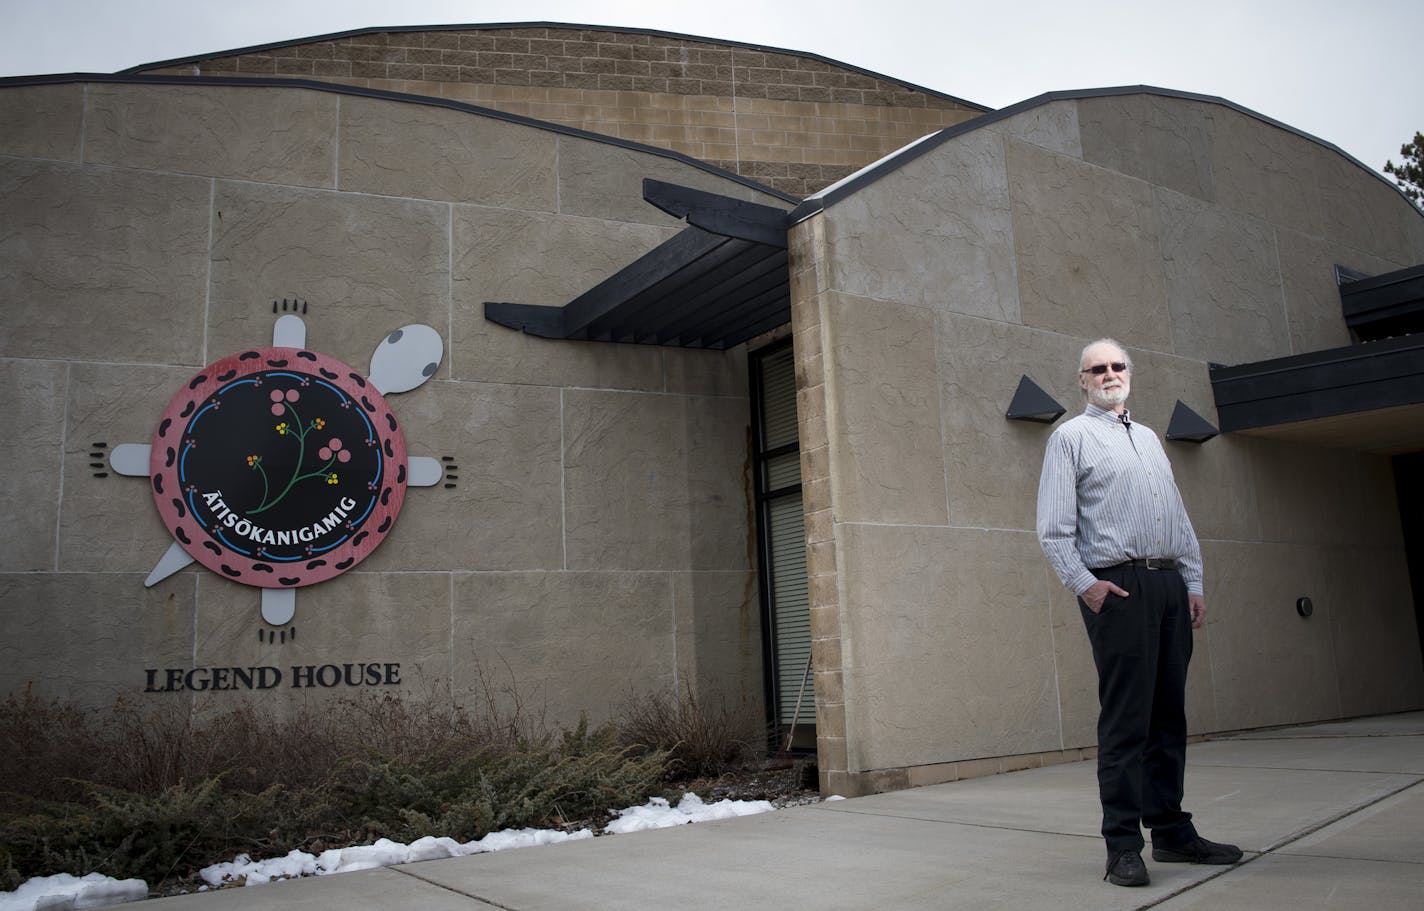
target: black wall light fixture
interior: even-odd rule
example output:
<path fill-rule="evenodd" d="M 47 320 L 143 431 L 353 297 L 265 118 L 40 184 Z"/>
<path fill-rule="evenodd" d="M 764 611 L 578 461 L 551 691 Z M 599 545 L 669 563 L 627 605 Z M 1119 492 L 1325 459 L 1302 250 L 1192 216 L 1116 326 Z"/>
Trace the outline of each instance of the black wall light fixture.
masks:
<path fill-rule="evenodd" d="M 1006 413 L 1006 419 L 1051 424 L 1066 412 L 1065 408 L 1061 405 L 1026 375 L 1023 375 Z"/>
<path fill-rule="evenodd" d="M 1219 430 L 1178 399 L 1165 434 L 1167 440 L 1189 442 L 1200 444 L 1218 435 Z"/>

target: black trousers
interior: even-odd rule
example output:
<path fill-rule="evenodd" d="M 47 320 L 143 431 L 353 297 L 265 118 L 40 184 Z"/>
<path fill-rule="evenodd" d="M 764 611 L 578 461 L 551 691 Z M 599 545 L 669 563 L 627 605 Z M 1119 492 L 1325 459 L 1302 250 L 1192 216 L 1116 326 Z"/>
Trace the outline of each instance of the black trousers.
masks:
<path fill-rule="evenodd" d="M 1178 845 L 1196 836 L 1190 814 L 1182 810 L 1186 745 L 1185 688 L 1193 641 L 1186 585 L 1177 571 L 1126 567 L 1094 571 L 1098 578 L 1113 582 L 1130 593 L 1125 597 L 1109 594 L 1100 613 L 1095 614 L 1079 599 L 1099 678 L 1098 779 L 1103 815 L 1102 831 L 1109 852 L 1143 849 L 1142 824 L 1151 829 L 1154 845 Z"/>

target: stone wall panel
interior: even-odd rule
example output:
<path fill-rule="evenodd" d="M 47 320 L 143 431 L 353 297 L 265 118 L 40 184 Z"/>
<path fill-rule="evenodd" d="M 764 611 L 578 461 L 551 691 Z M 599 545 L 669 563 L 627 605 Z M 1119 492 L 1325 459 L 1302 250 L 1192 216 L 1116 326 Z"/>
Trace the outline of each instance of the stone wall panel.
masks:
<path fill-rule="evenodd" d="M 1126 345 L 1170 351 L 1167 296 L 1159 246 L 1160 230 L 1149 184 L 1011 139 L 1006 144 L 1021 315 L 1024 325 L 1080 336 L 1111 333 Z"/>
<path fill-rule="evenodd" d="M 108 455 L 116 445 L 127 443 L 150 445 L 168 401 L 192 378 L 193 370 L 173 368 L 79 364 L 70 367 L 67 395 L 62 500 L 58 538 L 58 568 L 67 572 L 140 572 L 146 576 L 173 541 L 155 507 L 149 478 L 119 476 L 107 467 Z M 95 460 L 106 464 L 101 470 L 90 466 Z M 90 458 L 92 452 L 104 453 L 99 459 Z M 108 443 L 107 448 L 95 448 L 97 442 Z M 105 471 L 109 477 L 94 476 Z"/>
<path fill-rule="evenodd" d="M 409 454 L 439 458 L 450 456 L 449 480 L 430 488 L 409 488 L 392 535 L 361 566 L 368 571 L 562 569 L 563 553 L 559 390 L 547 387 L 441 382 L 387 400 L 399 418 Z"/>
<path fill-rule="evenodd" d="M 1317 596 L 1313 617 L 1301 618 L 1294 607 L 1298 597 L 1325 591 L 1332 554 L 1316 546 L 1234 542 L 1208 542 L 1204 547 L 1204 560 L 1213 568 L 1207 580 L 1206 599 L 1209 609 L 1207 628 L 1211 642 L 1211 667 L 1218 725 L 1225 730 L 1285 724 L 1340 717 L 1342 709 L 1335 642 L 1332 633 L 1334 605 Z"/>
<path fill-rule="evenodd" d="M 84 111 L 85 86 L 81 84 L 12 87 L 0 93 L 0 155 L 16 157 L 78 162 L 80 157 Z"/>
<path fill-rule="evenodd" d="M 1229 364 L 1237 364 L 1289 355 L 1291 347 L 1274 232 L 1266 223 L 1160 188 L 1156 192 L 1162 258 L 1166 278 L 1172 349 L 1175 353 L 1201 361 Z"/>
<path fill-rule="evenodd" d="M 514 209 L 554 211 L 559 197 L 555 162 L 559 138 L 547 131 L 441 108 L 376 99 L 346 98 L 341 103 L 340 185 L 343 190 L 401 197 L 436 199 Z"/>
<path fill-rule="evenodd" d="M 6 504 L 7 518 L 0 533 L 0 572 L 35 572 L 52 570 L 57 566 L 56 547 L 65 434 L 66 395 L 68 386 L 68 367 L 61 363 L 0 359 L 0 384 L 9 392 L 0 406 L 0 425 L 9 428 L 0 442 L 0 459 L 7 468 L 0 476 L 0 500 Z"/>
<path fill-rule="evenodd" d="M 1059 748 L 1057 695 L 1045 576 L 1025 569 L 1042 559 L 1035 538 L 1026 532 L 849 525 L 840 527 L 845 543 L 844 665 L 848 694 L 853 677 L 862 697 L 846 706 L 848 732 L 852 732 L 851 772 Z"/>
<path fill-rule="evenodd" d="M 940 391 L 936 378 L 935 317 L 929 310 L 842 295 L 829 295 L 827 310 L 828 429 L 832 440 L 831 473 L 837 520 L 944 525 L 947 520 L 944 449 L 940 425 Z"/>
<path fill-rule="evenodd" d="M 673 577 L 668 574 L 599 571 L 570 573 L 469 573 L 453 577 L 454 652 L 462 657 L 455 671 L 455 702 L 480 705 L 488 699 L 508 713 L 521 707 L 527 719 L 573 726 L 583 712 L 595 724 L 614 716 L 630 699 L 647 694 L 675 697 Z"/>
<path fill-rule="evenodd" d="M 826 235 L 832 254 L 829 280 L 832 288 L 856 295 L 1011 322 L 1020 321 L 1007 176 L 1004 167 L 1001 137 L 992 131 L 980 131 L 957 138 L 912 161 L 874 185 L 835 204 L 835 217 L 827 220 Z"/>
<path fill-rule="evenodd" d="M 1135 94 L 1081 99 L 1076 102 L 1082 136 L 1082 157 L 1089 162 L 1204 201 L 1214 201 L 1216 197 L 1211 155 L 1212 129 L 1211 107 L 1201 103 L 1150 95 Z"/>
<path fill-rule="evenodd" d="M 449 207 L 427 202 L 234 182 L 220 182 L 216 188 L 211 281 L 207 319 L 208 357 L 212 360 L 247 348 L 271 344 L 275 300 L 300 299 L 308 305 L 304 315 L 308 348 L 337 358 L 365 373 L 372 353 L 387 333 L 408 323 L 427 323 L 443 331 L 449 321 Z"/>
<path fill-rule="evenodd" d="M 664 389 L 663 354 L 659 347 L 556 341 L 530 336 L 486 320 L 483 303 L 490 301 L 563 307 L 673 235 L 674 230 L 601 219 L 569 217 L 458 206 L 453 211 L 452 311 L 449 350 L 451 376 L 459 380 L 660 390 Z"/>
<path fill-rule="evenodd" d="M 13 159 L 0 161 L 0 300 L 7 302 L 6 331 L 0 338 L 0 356 L 155 363 L 198 363 L 202 349 L 201 309 L 207 270 L 210 182 L 204 179 Z"/>
<path fill-rule="evenodd" d="M 315 187 L 332 187 L 335 175 L 337 97 L 325 93 L 305 91 L 276 92 L 237 86 L 172 86 L 97 84 L 88 87 L 89 115 L 86 120 L 84 151 L 86 162 L 121 167 Z"/>
<path fill-rule="evenodd" d="M 196 575 L 176 577 L 160 588 L 144 589 L 144 573 L 104 573 L 0 574 L 0 626 L 6 633 L 0 640 L 0 693 L 19 695 L 28 691 L 40 698 L 70 701 L 84 708 L 109 708 L 118 696 L 132 696 L 144 690 L 147 668 L 189 667 L 192 660 Z"/>

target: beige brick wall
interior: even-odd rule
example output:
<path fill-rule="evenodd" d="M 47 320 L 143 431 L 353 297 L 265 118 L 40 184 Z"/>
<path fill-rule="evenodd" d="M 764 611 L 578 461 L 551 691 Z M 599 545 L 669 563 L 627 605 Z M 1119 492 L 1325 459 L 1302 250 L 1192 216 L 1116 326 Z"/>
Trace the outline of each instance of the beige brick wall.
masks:
<path fill-rule="evenodd" d="M 384 32 L 349 36 L 204 59 L 149 72 L 198 75 L 277 76 L 318 80 L 460 101 L 677 151 L 796 195 L 808 195 L 925 134 L 964 121 L 980 112 L 964 103 L 812 57 L 656 34 L 573 28 L 536 27 Z"/>

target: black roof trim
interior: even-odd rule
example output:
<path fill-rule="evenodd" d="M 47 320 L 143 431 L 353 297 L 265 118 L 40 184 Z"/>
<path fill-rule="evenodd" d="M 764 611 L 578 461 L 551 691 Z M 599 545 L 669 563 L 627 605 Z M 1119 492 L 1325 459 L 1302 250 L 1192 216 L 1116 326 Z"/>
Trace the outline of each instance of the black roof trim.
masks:
<path fill-rule="evenodd" d="M 156 68 L 182 65 L 210 59 L 272 50 L 319 42 L 372 34 L 406 32 L 520 29 L 529 28 L 569 29 L 649 35 L 678 40 L 721 45 L 748 50 L 804 57 L 898 85 L 910 90 L 957 103 L 982 111 L 992 111 L 992 108 L 954 96 L 814 53 L 757 44 L 645 28 L 539 21 L 524 22 L 447 24 L 408 26 L 373 26 L 301 38 L 268 43 L 143 64 L 119 72 L 123 74 L 132 74 Z"/>
<path fill-rule="evenodd" d="M 800 202 L 799 198 L 690 156 L 670 150 L 576 128 L 449 99 L 312 80 L 274 77 L 211 76 L 74 73 L 68 74 L 0 78 L 0 89 L 14 86 L 87 83 L 259 87 L 293 88 L 439 107 L 623 148 L 677 161 L 794 204 Z"/>
<path fill-rule="evenodd" d="M 1415 332 L 1424 332 L 1424 264 L 1368 277 L 1337 264 L 1338 287 L 1346 325 L 1362 340 L 1373 340 Z"/>
<path fill-rule="evenodd" d="M 1364 170 L 1407 200 L 1400 188 L 1382 175 L 1335 145 L 1296 128 L 1221 97 L 1145 85 L 1048 92 L 957 124 L 925 137 L 819 193 L 809 197 L 790 214 L 793 224 L 828 208 L 840 200 L 877 181 L 952 139 L 1035 108 L 1055 102 L 1139 94 L 1144 94 L 1219 105 L 1287 131 L 1337 153 Z"/>
<path fill-rule="evenodd" d="M 1283 424 L 1424 402 L 1424 335 L 1417 334 L 1233 366 L 1211 365 L 1210 378 L 1222 431 L 1227 432 Z"/>

